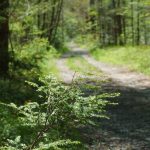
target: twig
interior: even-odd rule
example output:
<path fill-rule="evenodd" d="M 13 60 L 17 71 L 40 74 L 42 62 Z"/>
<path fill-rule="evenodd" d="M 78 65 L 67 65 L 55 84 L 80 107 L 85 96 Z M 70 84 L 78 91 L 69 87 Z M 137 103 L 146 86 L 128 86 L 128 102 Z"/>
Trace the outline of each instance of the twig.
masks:
<path fill-rule="evenodd" d="M 77 72 L 75 70 L 71 83 L 73 83 Z"/>
<path fill-rule="evenodd" d="M 40 139 L 43 137 L 44 133 L 45 133 L 52 127 L 49 125 L 45 127 L 43 127 L 45 128 L 40 131 L 31 145 L 32 146 L 30 146 L 25 150 L 32 150 Z"/>

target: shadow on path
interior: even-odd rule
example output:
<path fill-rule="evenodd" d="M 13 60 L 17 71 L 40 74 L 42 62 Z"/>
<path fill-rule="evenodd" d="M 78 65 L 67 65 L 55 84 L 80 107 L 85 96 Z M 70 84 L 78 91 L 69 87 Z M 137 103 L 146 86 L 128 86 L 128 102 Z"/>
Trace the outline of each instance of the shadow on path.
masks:
<path fill-rule="evenodd" d="M 114 81 L 110 81 L 108 82 L 98 86 L 102 88 L 100 88 L 98 93 L 114 93 L 119 92 L 120 96 L 114 99 L 113 101 L 118 103 L 118 105 L 114 106 L 109 106 L 107 109 L 108 115 L 111 119 L 99 119 L 100 124 L 97 129 L 93 128 L 85 128 L 81 130 L 87 141 L 87 143 L 91 143 L 91 150 L 95 150 L 97 146 L 97 150 L 110 150 L 108 149 L 115 150 L 150 150 L 150 88 L 141 90 L 136 90 L 136 89 L 124 86 L 117 86 L 117 85 Z M 92 91 L 89 92 L 82 90 L 87 94 L 91 95 Z M 94 142 L 98 142 L 94 144 L 93 145 Z M 111 97 L 110 100 L 112 101 Z"/>
<path fill-rule="evenodd" d="M 118 105 L 114 106 L 109 106 L 108 109 L 107 107 L 110 118 L 109 120 L 103 119 L 99 119 L 100 125 L 101 126 L 96 129 L 91 129 L 87 128 L 83 130 L 82 131 L 85 136 L 86 141 L 91 144 L 91 149 L 96 150 L 105 150 L 109 149 L 114 150 L 150 150 L 150 87 L 146 85 L 141 88 L 137 88 L 138 84 L 135 86 L 130 86 L 129 84 L 125 84 L 122 82 L 120 82 L 108 74 L 108 82 L 99 85 L 99 93 L 105 93 L 103 92 L 110 93 L 115 92 L 120 93 L 120 95 L 117 99 L 117 101 Z M 83 56 L 83 57 L 88 56 L 89 56 L 88 52 L 84 51 L 85 50 L 74 48 L 77 49 L 65 54 L 62 58 L 64 60 L 70 57 Z M 89 95 L 93 92 L 91 91 L 83 91 L 87 94 Z M 140 79 L 139 81 L 137 80 L 136 82 L 140 82 Z M 97 142 L 95 143 L 93 145 L 93 142 Z M 106 71 L 106 75 L 107 77 L 107 73 Z M 86 80 L 85 78 L 85 82 L 87 82 Z M 92 84 L 96 84 L 98 83 L 94 83 Z M 97 68 L 100 69 L 100 67 Z"/>

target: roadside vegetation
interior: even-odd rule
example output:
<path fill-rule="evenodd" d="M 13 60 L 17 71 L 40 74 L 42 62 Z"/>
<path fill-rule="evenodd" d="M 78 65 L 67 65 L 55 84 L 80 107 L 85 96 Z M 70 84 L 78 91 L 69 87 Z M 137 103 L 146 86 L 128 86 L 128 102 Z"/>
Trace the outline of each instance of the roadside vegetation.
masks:
<path fill-rule="evenodd" d="M 91 128 L 96 128 L 101 120 L 106 120 L 110 117 L 107 111 L 110 105 L 114 106 L 113 100 L 119 94 L 111 94 L 114 90 L 107 92 L 100 91 L 102 86 L 98 83 L 95 87 L 94 81 L 86 80 L 85 83 L 89 81 L 92 86 L 83 83 L 83 89 L 74 81 L 69 85 L 61 81 L 61 74 L 57 65 L 57 59 L 63 55 L 68 49 L 65 44 L 73 40 L 81 45 L 85 45 L 90 49 L 93 56 L 98 60 L 115 64 L 126 65 L 134 69 L 142 72 L 146 74 L 150 74 L 149 64 L 149 33 L 150 35 L 149 23 L 150 16 L 149 9 L 150 4 L 148 0 L 141 1 L 139 0 L 132 1 L 118 0 L 74 0 L 18 0 L 1 0 L 0 5 L 0 150 L 80 150 L 89 149 L 89 145 L 93 144 L 97 137 L 91 141 L 86 142 L 91 138 L 84 139 L 81 130 Z M 83 75 L 97 75 L 101 77 L 102 73 L 92 66 L 82 57 L 72 57 L 67 60 L 66 64 L 70 69 Z M 133 47 L 126 46 L 131 44 Z"/>
<path fill-rule="evenodd" d="M 110 63 L 110 64 L 122 66 L 129 68 L 132 71 L 136 71 L 142 73 L 143 73 L 146 75 L 150 75 L 150 47 L 148 46 L 137 46 L 133 47 L 131 46 L 119 47 L 113 46 L 115 47 L 99 48 L 95 48 L 90 50 L 91 54 L 95 57 L 94 58 L 102 62 Z"/>
<path fill-rule="evenodd" d="M 98 76 L 102 75 L 102 73 L 99 69 L 98 71 L 97 68 L 91 65 L 81 56 L 74 56 L 69 58 L 68 57 L 66 64 L 67 62 L 68 67 L 72 70 L 82 75 L 87 75 L 91 76 L 89 75 L 95 75 L 93 76 L 100 75 Z"/>
<path fill-rule="evenodd" d="M 44 150 L 48 149 L 55 150 L 66 149 L 75 150 L 88 148 L 88 143 L 85 142 L 80 134 L 80 128 L 87 126 L 96 127 L 98 118 L 107 118 L 106 106 L 112 104 L 108 100 L 108 95 L 85 95 L 83 91 L 73 82 L 72 86 L 66 85 L 60 81 L 61 76 L 58 68 L 57 67 L 57 60 L 62 54 L 68 50 L 65 44 L 69 38 L 67 34 L 67 28 L 69 28 L 69 24 L 65 24 L 65 28 L 63 27 L 64 23 L 63 16 L 63 7 L 67 8 L 64 4 L 63 0 L 53 1 L 37 1 L 33 0 L 29 1 L 7 0 L 2 0 L 0 6 L 0 150 Z M 83 60 L 87 70 L 89 68 L 94 72 L 93 68 Z M 76 58 L 81 62 L 80 58 Z"/>

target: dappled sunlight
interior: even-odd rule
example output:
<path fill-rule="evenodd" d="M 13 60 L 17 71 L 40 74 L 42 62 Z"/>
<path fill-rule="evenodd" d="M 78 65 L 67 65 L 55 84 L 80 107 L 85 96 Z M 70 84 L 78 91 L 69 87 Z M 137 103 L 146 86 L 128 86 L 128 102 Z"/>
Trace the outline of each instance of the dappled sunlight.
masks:
<path fill-rule="evenodd" d="M 1 0 L 0 3 L 0 150 L 150 150 L 150 47 L 150 4 L 149 0 L 42 0 Z"/>

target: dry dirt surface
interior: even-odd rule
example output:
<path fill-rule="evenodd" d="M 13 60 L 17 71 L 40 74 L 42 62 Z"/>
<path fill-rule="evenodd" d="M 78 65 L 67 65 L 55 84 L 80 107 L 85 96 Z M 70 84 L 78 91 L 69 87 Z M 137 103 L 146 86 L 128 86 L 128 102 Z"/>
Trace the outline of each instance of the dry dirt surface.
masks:
<path fill-rule="evenodd" d="M 68 57 L 75 56 L 81 56 L 91 64 L 104 73 L 108 80 L 108 81 L 104 83 L 99 85 L 100 89 L 101 89 L 101 93 L 105 92 L 110 93 L 115 92 L 119 92 L 120 96 L 116 98 L 118 105 L 109 107 L 108 110 L 108 115 L 110 116 L 110 120 L 102 119 L 99 120 L 100 124 L 98 128 L 93 128 L 87 127 L 80 132 L 84 135 L 86 141 L 89 145 L 89 150 L 150 150 L 150 78 L 142 74 L 131 71 L 126 68 L 122 68 L 114 66 L 97 61 L 91 57 L 87 50 L 80 48 L 75 44 L 71 43 L 69 47 L 71 51 L 66 53 L 63 57 L 58 60 L 57 64 L 59 68 L 62 75 L 62 79 L 63 79 L 65 83 L 70 84 L 74 78 L 79 79 L 80 75 L 71 70 L 67 67 L 65 62 Z M 92 93 L 90 91 L 89 95 Z"/>
<path fill-rule="evenodd" d="M 69 46 L 72 51 L 75 55 L 81 55 L 91 64 L 99 69 L 105 73 L 111 78 L 119 84 L 122 85 L 133 88 L 140 89 L 150 88 L 150 77 L 146 76 L 142 74 L 131 71 L 129 69 L 125 68 L 118 67 L 108 64 L 97 61 L 91 57 L 87 50 L 82 48 L 77 47 L 75 44 L 70 44 Z"/>

